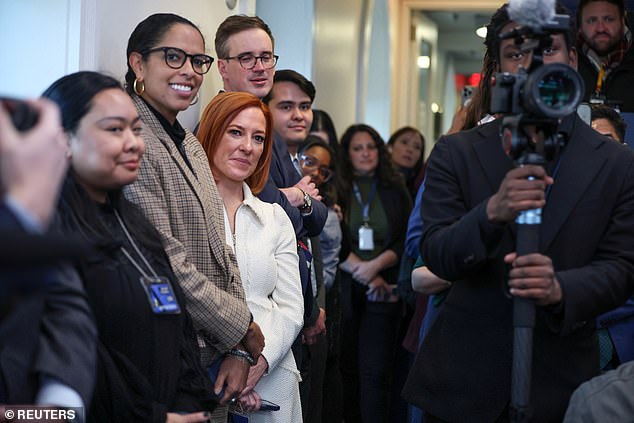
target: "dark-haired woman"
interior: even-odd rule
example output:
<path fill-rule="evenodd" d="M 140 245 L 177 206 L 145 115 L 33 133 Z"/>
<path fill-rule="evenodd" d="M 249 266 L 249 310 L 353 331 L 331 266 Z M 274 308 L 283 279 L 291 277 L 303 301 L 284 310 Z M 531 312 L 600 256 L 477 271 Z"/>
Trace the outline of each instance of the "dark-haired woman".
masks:
<path fill-rule="evenodd" d="M 128 64 L 126 87 L 145 126 L 143 136 L 146 146 L 146 154 L 136 182 L 126 189 L 126 196 L 138 205 L 159 232 L 173 270 L 185 293 L 198 335 L 203 366 L 219 365 L 213 391 L 223 393 L 220 403 L 225 404 L 245 388 L 250 365 L 262 351 L 264 340 L 258 325 L 252 319 L 246 301 L 235 256 L 225 243 L 225 229 L 222 204 L 206 155 L 196 137 L 178 123 L 177 114 L 195 103 L 205 73 L 209 71 L 213 59 L 205 54 L 204 39 L 199 29 L 189 20 L 174 14 L 154 14 L 139 23 L 129 38 L 127 50 Z M 226 407 L 217 407 L 212 421 L 226 422 Z"/>
<path fill-rule="evenodd" d="M 401 178 L 391 165 L 384 142 L 376 130 L 367 125 L 357 124 L 348 128 L 341 139 L 342 158 L 341 163 L 341 198 L 349 248 L 341 265 L 343 298 L 342 372 L 344 377 L 345 417 L 346 422 L 385 422 L 388 416 L 391 373 L 396 347 L 396 338 L 403 307 L 395 291 L 398 274 L 398 265 L 403 248 L 407 222 L 411 206 L 411 199 Z"/>
<path fill-rule="evenodd" d="M 425 139 L 421 132 L 413 127 L 406 126 L 399 129 L 391 135 L 388 141 L 388 149 L 392 163 L 397 170 L 403 175 L 412 200 L 415 198 L 424 176 L 425 144 Z"/>
<path fill-rule="evenodd" d="M 329 146 L 334 154 L 334 158 L 338 158 L 339 154 L 339 142 L 334 124 L 330 116 L 325 110 L 313 109 L 313 121 L 309 133 L 323 139 Z"/>
<path fill-rule="evenodd" d="M 144 150 L 139 116 L 130 99 L 116 80 L 95 72 L 79 72 L 64 77 L 52 84 L 43 94 L 59 105 L 64 129 L 69 135 L 71 165 L 63 187 L 59 208 L 62 231 L 83 236 L 95 249 L 75 264 L 85 287 L 99 332 L 97 381 L 91 407 L 88 412 L 88 421 L 203 422 L 209 417 L 200 410 L 212 410 L 215 406 L 210 384 L 201 365 L 193 327 L 186 311 L 184 297 L 171 269 L 157 232 L 135 207 L 122 196 L 122 188 L 135 180 Z"/>

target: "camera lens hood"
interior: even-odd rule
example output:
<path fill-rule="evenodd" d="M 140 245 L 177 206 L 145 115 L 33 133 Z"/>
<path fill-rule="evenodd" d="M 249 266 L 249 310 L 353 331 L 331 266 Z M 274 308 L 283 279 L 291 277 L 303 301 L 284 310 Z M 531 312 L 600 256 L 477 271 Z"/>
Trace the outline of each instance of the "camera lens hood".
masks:
<path fill-rule="evenodd" d="M 561 63 L 550 63 L 538 67 L 529 74 L 523 90 L 523 103 L 525 110 L 534 116 L 552 118 L 560 118 L 573 113 L 581 102 L 584 91 L 584 83 L 577 71 L 568 65 Z"/>

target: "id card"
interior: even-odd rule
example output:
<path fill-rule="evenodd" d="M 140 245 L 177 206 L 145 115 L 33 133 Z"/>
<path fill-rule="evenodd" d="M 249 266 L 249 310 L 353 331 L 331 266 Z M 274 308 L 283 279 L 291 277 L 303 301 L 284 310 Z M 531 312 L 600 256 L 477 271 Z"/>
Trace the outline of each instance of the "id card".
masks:
<path fill-rule="evenodd" d="M 169 280 L 165 277 L 148 277 L 142 276 L 140 279 L 141 284 L 145 291 L 152 311 L 156 314 L 180 314 L 180 308 L 178 303 L 174 294 L 173 288 Z"/>
<path fill-rule="evenodd" d="M 248 423 L 249 421 L 248 417 L 246 415 L 242 414 L 235 410 L 231 410 L 233 411 L 229 411 L 228 416 L 228 420 L 227 418 L 228 423 Z"/>
<path fill-rule="evenodd" d="M 366 225 L 362 225 L 364 226 L 359 227 L 358 233 L 359 239 L 359 250 L 370 251 L 374 249 L 373 230 L 372 228 Z"/>

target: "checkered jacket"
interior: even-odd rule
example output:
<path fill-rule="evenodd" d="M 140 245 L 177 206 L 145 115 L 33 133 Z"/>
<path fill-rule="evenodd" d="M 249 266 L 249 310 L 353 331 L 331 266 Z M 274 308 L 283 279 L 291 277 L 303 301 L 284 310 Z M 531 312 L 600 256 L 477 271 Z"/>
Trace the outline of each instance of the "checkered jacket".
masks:
<path fill-rule="evenodd" d="M 196 174 L 191 171 L 176 146 L 153 113 L 141 98 L 133 94 L 132 98 L 144 124 L 143 135 L 146 149 L 137 181 L 126 188 L 124 195 L 140 207 L 145 215 L 160 232 L 163 244 L 174 272 L 186 295 L 187 305 L 197 331 L 203 365 L 209 365 L 218 355 L 234 346 L 242 339 L 248 328 L 250 317 L 235 257 L 225 242 L 223 206 L 204 151 L 195 136 L 188 130 L 183 144 L 187 157 Z"/>

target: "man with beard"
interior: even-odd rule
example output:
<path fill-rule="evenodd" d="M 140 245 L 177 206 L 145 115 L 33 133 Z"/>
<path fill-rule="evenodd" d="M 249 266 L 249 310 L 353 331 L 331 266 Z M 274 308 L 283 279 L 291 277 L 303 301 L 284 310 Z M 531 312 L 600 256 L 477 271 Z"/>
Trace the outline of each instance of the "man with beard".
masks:
<path fill-rule="evenodd" d="M 634 83 L 634 51 L 631 47 L 632 41 L 632 34 L 626 23 L 624 0 L 580 0 L 577 12 L 577 19 L 579 31 L 578 43 L 579 57 L 578 70 L 584 80 L 586 91 L 583 101 L 609 102 L 618 104 L 622 112 L 634 112 L 634 97 L 627 94 Z"/>

